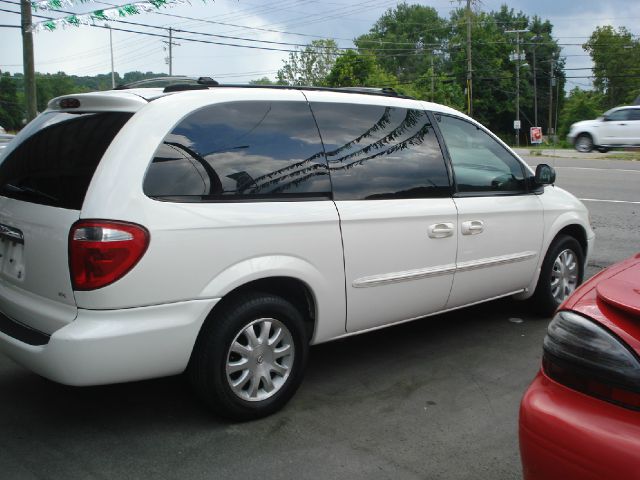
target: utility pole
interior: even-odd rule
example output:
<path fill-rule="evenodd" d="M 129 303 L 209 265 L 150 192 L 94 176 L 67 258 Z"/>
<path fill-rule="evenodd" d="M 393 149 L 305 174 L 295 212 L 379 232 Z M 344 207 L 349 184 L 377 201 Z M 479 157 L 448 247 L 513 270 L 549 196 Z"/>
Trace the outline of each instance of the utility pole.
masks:
<path fill-rule="evenodd" d="M 435 80 L 434 59 L 434 55 L 435 51 L 433 50 L 432 49 L 431 56 L 431 99 L 432 103 L 434 101 L 435 85 Z"/>
<path fill-rule="evenodd" d="M 468 110 L 468 115 L 472 117 L 473 115 L 473 95 L 472 72 L 471 36 L 471 8 L 472 0 L 467 0 L 466 10 L 467 20 L 467 88 Z"/>
<path fill-rule="evenodd" d="M 534 126 L 539 127 L 538 120 L 538 113 L 537 90 L 537 81 L 536 58 L 536 52 L 537 44 L 533 42 L 533 52 L 532 50 L 533 58 L 533 73 L 534 95 Z M 535 42 L 542 39 L 539 35 L 535 35 L 531 40 Z"/>
<path fill-rule="evenodd" d="M 553 87 L 555 82 L 554 71 L 555 73 L 554 64 L 555 62 L 553 56 L 550 61 L 550 73 L 549 78 L 550 76 L 549 91 L 549 108 L 548 131 L 549 141 L 555 133 L 554 129 L 552 125 L 553 117 L 552 113 L 553 111 Z"/>
<path fill-rule="evenodd" d="M 172 48 L 175 44 L 175 46 L 179 46 L 181 44 L 175 43 L 173 42 L 172 37 L 172 29 L 170 26 L 168 30 L 169 32 L 169 42 L 163 41 L 167 46 L 165 49 L 166 51 L 168 48 L 168 57 L 165 58 L 165 62 L 168 64 L 169 68 L 169 74 L 171 77 L 173 73 L 172 62 Z"/>
<path fill-rule="evenodd" d="M 111 72 L 112 88 L 115 88 L 115 83 L 114 64 L 113 49 L 112 30 L 110 26 L 109 27 L 109 36 L 110 48 L 111 68 Z"/>
<path fill-rule="evenodd" d="M 516 119 L 514 125 L 516 132 L 516 147 L 520 145 L 520 99 L 520 68 L 521 64 L 520 45 L 520 33 L 525 33 L 530 30 L 524 29 L 519 30 L 508 30 L 504 33 L 516 33 L 516 53 L 514 58 L 516 62 Z"/>
<path fill-rule="evenodd" d="M 26 118 L 27 122 L 33 120 L 37 115 L 36 87 L 35 76 L 33 38 L 32 32 L 29 30 L 32 24 L 31 5 L 30 0 L 21 0 L 20 4 L 21 8 L 21 21 L 23 56 L 24 83 L 26 106 Z"/>
<path fill-rule="evenodd" d="M 172 38 L 172 29 L 170 26 L 169 31 L 169 42 L 168 46 L 169 50 L 169 76 L 172 76 L 172 43 L 173 45 Z"/>

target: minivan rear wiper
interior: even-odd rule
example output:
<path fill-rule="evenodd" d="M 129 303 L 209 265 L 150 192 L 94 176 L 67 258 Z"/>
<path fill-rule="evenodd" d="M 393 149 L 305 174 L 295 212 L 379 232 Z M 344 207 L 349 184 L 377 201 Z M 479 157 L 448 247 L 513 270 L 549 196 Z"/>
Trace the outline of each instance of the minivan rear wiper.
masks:
<path fill-rule="evenodd" d="M 2 190 L 15 193 L 28 194 L 57 202 L 60 200 L 58 198 L 41 191 L 34 188 L 29 187 L 25 186 L 18 186 L 10 183 L 6 183 L 6 184 L 2 186 Z"/>

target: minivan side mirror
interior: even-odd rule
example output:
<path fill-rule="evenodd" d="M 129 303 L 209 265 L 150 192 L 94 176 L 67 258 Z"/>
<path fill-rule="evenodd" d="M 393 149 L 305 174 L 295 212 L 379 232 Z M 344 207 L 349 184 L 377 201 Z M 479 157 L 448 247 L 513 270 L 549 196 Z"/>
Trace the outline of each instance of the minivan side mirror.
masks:
<path fill-rule="evenodd" d="M 556 177 L 556 173 L 554 168 L 547 164 L 539 164 L 536 168 L 534 180 L 537 185 L 547 185 L 555 183 Z"/>

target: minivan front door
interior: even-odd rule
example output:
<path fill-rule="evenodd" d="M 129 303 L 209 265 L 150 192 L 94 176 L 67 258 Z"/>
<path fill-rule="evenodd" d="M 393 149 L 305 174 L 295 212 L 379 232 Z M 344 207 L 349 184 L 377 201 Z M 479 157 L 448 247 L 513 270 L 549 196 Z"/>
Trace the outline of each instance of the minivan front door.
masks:
<path fill-rule="evenodd" d="M 535 273 L 543 238 L 543 207 L 538 195 L 528 192 L 526 182 L 526 170 L 519 160 L 494 138 L 480 127 L 466 120 L 452 116 L 436 114 L 437 123 L 442 134 L 452 163 L 456 187 L 454 198 L 458 213 L 459 235 L 455 277 L 447 308 L 453 308 L 521 291 L 529 285 Z"/>
<path fill-rule="evenodd" d="M 606 120 L 603 120 L 600 125 L 600 131 L 601 143 L 605 145 L 629 145 L 633 144 L 633 126 L 630 118 L 632 113 L 630 109 L 621 109 L 613 112 L 606 117 Z"/>
<path fill-rule="evenodd" d="M 454 272 L 457 241 L 457 211 L 452 199 L 448 172 L 432 125 L 427 114 L 421 110 L 394 107 L 392 98 L 374 98 L 378 105 L 334 103 L 323 101 L 326 97 L 316 92 L 306 92 L 322 135 L 332 181 L 335 202 L 340 218 L 345 264 L 345 285 L 347 300 L 347 332 L 353 332 L 423 316 L 444 309 L 450 292 Z"/>

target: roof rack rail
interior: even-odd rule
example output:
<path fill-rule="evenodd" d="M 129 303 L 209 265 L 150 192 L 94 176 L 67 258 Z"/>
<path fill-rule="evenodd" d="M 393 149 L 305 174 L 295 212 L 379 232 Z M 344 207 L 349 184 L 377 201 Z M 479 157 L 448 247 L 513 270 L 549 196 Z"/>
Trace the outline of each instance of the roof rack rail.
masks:
<path fill-rule="evenodd" d="M 289 89 L 305 91 L 322 91 L 387 96 L 412 99 L 413 97 L 400 94 L 394 89 L 389 87 L 331 87 L 277 85 L 241 84 L 221 84 L 210 77 L 199 77 L 197 78 L 185 76 L 165 76 L 163 77 L 151 78 L 117 86 L 115 90 L 121 90 L 135 88 L 164 87 L 163 91 L 164 93 L 185 91 L 190 90 L 203 90 L 211 87 L 220 88 L 255 88 L 278 89 Z"/>
<path fill-rule="evenodd" d="M 384 87 L 380 88 L 372 87 L 327 87 L 305 86 L 277 85 L 242 84 L 220 84 L 215 87 L 218 88 L 255 88 L 278 89 L 289 89 L 305 91 L 321 91 L 371 95 L 390 96 L 409 99 L 413 99 L 413 97 L 407 96 L 399 93 L 391 87 Z"/>
<path fill-rule="evenodd" d="M 119 85 L 114 90 L 119 90 L 135 88 L 163 87 L 167 88 L 172 87 L 175 89 L 167 91 L 180 91 L 175 87 L 182 86 L 181 90 L 188 90 L 187 86 L 203 86 L 199 88 L 206 88 L 209 86 L 217 86 L 219 83 L 210 77 L 201 77 L 197 78 L 185 76 L 161 76 L 137 81 Z"/>
<path fill-rule="evenodd" d="M 392 87 L 380 87 L 382 88 L 374 87 L 359 87 L 338 87 L 339 90 L 350 91 L 356 93 L 382 94 L 389 95 L 399 95 Z"/>

